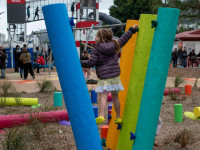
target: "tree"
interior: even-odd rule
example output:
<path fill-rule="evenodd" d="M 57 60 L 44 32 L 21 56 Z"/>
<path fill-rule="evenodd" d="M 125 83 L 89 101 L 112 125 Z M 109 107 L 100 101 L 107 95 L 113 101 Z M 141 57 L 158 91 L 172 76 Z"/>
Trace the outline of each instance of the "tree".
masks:
<path fill-rule="evenodd" d="M 179 8 L 181 11 L 180 16 L 181 20 L 179 21 L 187 21 L 187 23 L 190 21 L 194 21 L 196 22 L 199 18 L 200 20 L 200 1 L 198 0 L 167 0 L 166 5 L 166 7 L 170 7 Z"/>
<path fill-rule="evenodd" d="M 129 19 L 133 19 L 138 20 L 140 16 L 140 14 L 156 14 L 157 12 L 158 6 L 162 6 L 163 5 L 162 0 L 114 0 L 114 5 L 110 7 L 110 15 L 117 18 L 123 22 L 125 22 Z"/>

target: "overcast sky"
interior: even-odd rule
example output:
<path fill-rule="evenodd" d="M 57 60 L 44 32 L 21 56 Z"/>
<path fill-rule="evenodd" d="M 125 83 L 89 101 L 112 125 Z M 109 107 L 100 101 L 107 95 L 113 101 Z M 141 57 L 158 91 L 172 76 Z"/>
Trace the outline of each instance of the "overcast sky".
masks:
<path fill-rule="evenodd" d="M 5 12 L 5 13 L 1 15 L 0 16 L 0 33 L 3 33 L 7 35 L 7 11 L 6 13 L 7 9 L 7 0 L 0 0 L 0 12 L 6 11 Z M 44 29 L 46 28 L 45 25 L 44 21 L 35 21 L 37 22 L 29 23 L 27 25 L 27 33 L 30 34 L 33 30 L 35 31 L 40 29 Z M 100 0 L 100 11 L 102 12 L 109 13 L 108 7 L 109 8 L 112 4 L 113 6 L 113 0 Z"/>

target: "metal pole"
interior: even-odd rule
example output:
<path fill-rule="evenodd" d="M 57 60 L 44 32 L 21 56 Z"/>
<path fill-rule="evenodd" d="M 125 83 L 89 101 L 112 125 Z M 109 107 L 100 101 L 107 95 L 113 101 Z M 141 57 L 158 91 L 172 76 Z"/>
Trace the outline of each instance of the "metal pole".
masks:
<path fill-rule="evenodd" d="M 49 63 L 49 78 L 51 74 L 51 66 L 52 54 L 52 50 L 50 50 Z"/>
<path fill-rule="evenodd" d="M 87 48 L 89 38 L 91 33 L 94 26 L 94 25 L 93 23 L 86 38 L 86 42 L 84 50 L 88 49 Z M 86 31 L 86 33 L 87 33 L 87 32 Z"/>

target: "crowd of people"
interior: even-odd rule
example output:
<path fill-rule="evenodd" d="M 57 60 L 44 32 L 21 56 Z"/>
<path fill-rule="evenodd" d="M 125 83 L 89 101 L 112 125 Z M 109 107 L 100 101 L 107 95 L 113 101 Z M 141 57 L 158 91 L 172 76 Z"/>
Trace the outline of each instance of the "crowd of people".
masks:
<path fill-rule="evenodd" d="M 50 56 L 51 50 L 51 48 L 49 48 L 47 52 L 43 50 L 40 50 L 39 47 L 36 47 L 36 51 L 33 52 L 33 64 L 32 61 L 32 57 L 25 43 L 21 49 L 19 45 L 16 45 L 16 47 L 13 52 L 14 64 L 15 62 L 14 70 L 15 72 L 19 72 L 20 73 L 20 77 L 26 80 L 29 72 L 33 79 L 35 78 L 34 70 L 37 69 L 37 73 L 39 73 L 39 69 L 42 68 L 40 67 L 46 65 L 49 60 L 50 57 L 52 58 L 52 55 Z M 5 79 L 6 60 L 7 60 L 6 50 L 2 47 L 0 47 L 0 64 L 1 74 L 0 79 Z M 47 53 L 48 51 L 48 55 Z"/>
<path fill-rule="evenodd" d="M 197 68 L 199 64 L 199 63 L 196 58 L 199 57 L 200 57 L 200 50 L 198 54 L 196 54 L 194 48 L 188 55 L 186 47 L 182 47 L 177 50 L 177 48 L 174 49 L 172 53 L 172 57 L 173 67 L 177 67 L 179 63 L 181 67 L 186 67 L 188 63 L 188 59 L 189 57 L 189 61 L 191 62 L 192 67 L 193 67 L 195 63 Z"/>

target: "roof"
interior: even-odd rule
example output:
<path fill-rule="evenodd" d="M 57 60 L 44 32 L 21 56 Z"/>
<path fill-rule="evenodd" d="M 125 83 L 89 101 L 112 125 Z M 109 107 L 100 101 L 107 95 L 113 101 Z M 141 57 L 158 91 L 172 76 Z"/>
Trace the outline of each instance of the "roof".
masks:
<path fill-rule="evenodd" d="M 176 33 L 176 37 L 175 40 L 188 41 L 200 41 L 200 30 L 191 30 L 193 31 L 188 31 L 177 34 Z"/>

